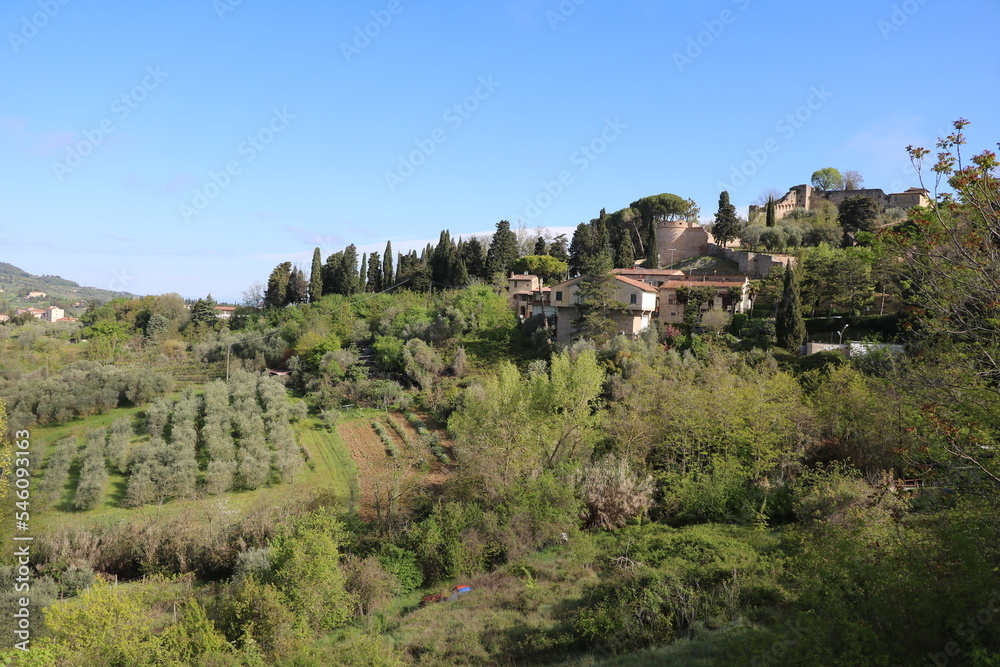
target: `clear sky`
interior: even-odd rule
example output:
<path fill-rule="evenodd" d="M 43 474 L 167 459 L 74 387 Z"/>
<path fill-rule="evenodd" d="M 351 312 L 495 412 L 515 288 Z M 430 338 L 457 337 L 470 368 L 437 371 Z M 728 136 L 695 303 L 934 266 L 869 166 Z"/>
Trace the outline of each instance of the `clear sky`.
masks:
<path fill-rule="evenodd" d="M 972 149 L 994 148 L 1000 137 L 1000 4 L 993 0 L 849 0 L 838 3 L 766 3 L 760 0 L 698 2 L 637 0 L 368 0 L 350 3 L 285 0 L 148 0 L 141 2 L 86 2 L 82 0 L 5 0 L 0 9 L 0 258 L 36 274 L 55 274 L 97 287 L 233 300 L 282 260 L 307 264 L 316 245 L 326 255 L 354 242 L 364 251 L 420 247 L 447 228 L 453 236 L 490 232 L 501 218 L 529 227 L 568 228 L 644 196 L 668 191 L 696 201 L 709 219 L 724 187 L 741 210 L 768 188 L 788 189 L 825 166 L 859 170 L 868 186 L 895 192 L 917 184 L 904 151 L 908 143 L 930 147 L 958 116 L 973 121 L 966 132 Z"/>

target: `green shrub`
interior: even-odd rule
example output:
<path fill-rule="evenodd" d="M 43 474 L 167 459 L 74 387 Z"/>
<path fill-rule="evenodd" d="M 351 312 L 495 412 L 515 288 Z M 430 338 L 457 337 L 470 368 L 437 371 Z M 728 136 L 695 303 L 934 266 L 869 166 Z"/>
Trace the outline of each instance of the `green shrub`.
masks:
<path fill-rule="evenodd" d="M 384 569 L 396 577 L 403 594 L 409 593 L 420 588 L 424 582 L 424 577 L 418 562 L 417 555 L 410 551 L 391 544 L 383 547 L 378 555 L 378 559 Z"/>

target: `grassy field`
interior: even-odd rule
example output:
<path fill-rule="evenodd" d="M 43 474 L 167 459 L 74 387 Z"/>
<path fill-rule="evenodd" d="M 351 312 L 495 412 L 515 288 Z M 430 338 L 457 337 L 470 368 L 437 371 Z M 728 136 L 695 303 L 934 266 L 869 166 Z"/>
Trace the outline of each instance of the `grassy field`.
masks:
<path fill-rule="evenodd" d="M 336 432 L 331 432 L 317 419 L 305 419 L 294 425 L 297 442 L 304 451 L 307 462 L 293 483 L 270 486 L 251 491 L 236 491 L 223 494 L 232 510 L 252 506 L 272 498 L 277 500 L 294 491 L 324 489 L 354 506 L 357 498 L 357 471 L 347 446 Z M 204 504 L 218 502 L 217 496 L 206 496 L 185 500 L 170 501 L 159 507 L 151 505 L 137 508 L 121 508 L 127 482 L 126 476 L 110 472 L 104 503 L 96 509 L 84 512 L 76 511 L 72 505 L 81 464 L 78 460 L 70 470 L 70 477 L 60 499 L 48 510 L 32 514 L 33 529 L 43 531 L 71 523 L 91 523 L 125 520 L 148 515 L 152 510 L 163 517 L 177 514 Z M 32 448 L 48 459 L 52 452 L 54 443 L 65 437 L 76 437 L 81 447 L 87 431 L 98 428 L 107 428 L 119 417 L 137 418 L 143 408 L 119 408 L 106 413 L 62 424 L 31 429 Z M 351 415 L 351 421 L 370 419 L 364 410 Z M 34 472 L 36 479 L 45 474 L 40 465 Z M 133 445 L 144 438 L 133 438 Z"/>

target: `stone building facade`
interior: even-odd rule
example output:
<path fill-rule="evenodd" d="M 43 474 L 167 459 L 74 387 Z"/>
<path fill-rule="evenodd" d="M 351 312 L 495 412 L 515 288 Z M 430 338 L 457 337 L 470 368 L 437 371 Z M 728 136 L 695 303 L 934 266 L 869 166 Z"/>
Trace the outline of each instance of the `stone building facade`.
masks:
<path fill-rule="evenodd" d="M 661 266 L 668 266 L 683 260 L 708 254 L 709 244 L 714 242 L 707 229 L 698 223 L 684 220 L 657 223 L 656 233 L 657 247 L 660 266 L 647 268 L 657 269 Z"/>
<path fill-rule="evenodd" d="M 930 203 L 929 192 L 920 188 L 910 188 L 904 192 L 887 194 L 881 189 L 836 190 L 828 191 L 818 191 L 807 184 L 793 186 L 783 197 L 775 201 L 775 217 L 779 221 L 794 209 L 799 208 L 809 211 L 818 209 L 825 201 L 837 206 L 845 199 L 852 196 L 866 196 L 877 202 L 881 209 L 892 208 L 908 209 L 919 206 L 928 206 Z M 765 211 L 763 206 L 751 205 L 749 209 L 751 214 Z"/>

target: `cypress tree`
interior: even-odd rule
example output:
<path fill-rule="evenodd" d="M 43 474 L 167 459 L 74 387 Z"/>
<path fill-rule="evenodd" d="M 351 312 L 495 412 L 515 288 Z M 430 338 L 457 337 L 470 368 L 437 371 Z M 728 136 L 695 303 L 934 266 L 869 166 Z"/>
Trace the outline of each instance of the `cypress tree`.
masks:
<path fill-rule="evenodd" d="M 338 272 L 342 269 L 344 251 L 339 251 L 328 256 L 323 267 L 323 294 L 342 294 L 343 292 L 339 291 L 338 276 Z"/>
<path fill-rule="evenodd" d="M 382 273 L 380 263 L 380 257 L 378 252 L 372 252 L 369 256 L 367 271 L 367 284 L 366 288 L 368 292 L 378 293 L 382 291 Z"/>
<path fill-rule="evenodd" d="M 533 255 L 539 256 L 548 254 L 547 245 L 544 237 L 539 236 L 535 244 L 533 251 Z"/>
<path fill-rule="evenodd" d="M 302 270 L 296 267 L 291 274 L 287 289 L 286 303 L 304 303 L 308 298 L 308 293 L 309 285 Z"/>
<path fill-rule="evenodd" d="M 368 292 L 368 284 L 367 255 L 363 254 L 361 256 L 361 264 L 359 274 L 359 292 Z"/>
<path fill-rule="evenodd" d="M 456 262 L 452 277 L 453 286 L 461 288 L 468 286 L 470 280 L 468 271 L 464 260 L 459 257 Z"/>
<path fill-rule="evenodd" d="M 321 252 L 319 247 L 314 249 L 309 284 L 309 301 L 314 302 L 319 300 L 323 294 L 323 267 L 321 259 Z"/>
<path fill-rule="evenodd" d="M 620 236 L 615 256 L 615 266 L 621 268 L 632 268 L 634 261 L 634 251 L 630 236 L 626 230 Z"/>
<path fill-rule="evenodd" d="M 802 313 L 798 277 L 792 266 L 787 264 L 784 279 L 782 296 L 779 303 L 775 327 L 778 345 L 790 352 L 797 352 L 806 337 L 806 329 Z"/>
<path fill-rule="evenodd" d="M 656 222 L 651 220 L 647 230 L 646 257 L 645 268 L 652 269 L 659 269 L 659 258 L 656 231 Z"/>
<path fill-rule="evenodd" d="M 351 243 L 345 250 L 341 259 L 341 263 L 340 272 L 342 276 L 342 294 L 349 296 L 363 291 L 360 285 L 357 270 L 358 255 L 356 246 Z"/>
<path fill-rule="evenodd" d="M 610 253 L 612 249 L 609 232 L 603 219 L 598 219 L 592 223 L 594 244 L 594 252 L 608 251 Z"/>
<path fill-rule="evenodd" d="M 774 202 L 773 197 L 769 197 L 766 206 L 766 217 L 765 221 L 767 227 L 774 227 L 776 224 L 776 218 Z"/>
<path fill-rule="evenodd" d="M 586 265 L 591 259 L 595 251 L 595 246 L 593 238 L 593 228 L 589 225 L 585 223 L 580 223 L 574 232 L 569 251 L 569 259 L 568 263 L 571 275 L 578 275 L 583 272 Z"/>
<path fill-rule="evenodd" d="M 382 266 L 382 283 L 384 288 L 388 288 L 394 285 L 395 279 L 393 268 L 393 256 L 392 252 L 391 241 L 387 241 L 386 247 L 383 255 Z"/>
<path fill-rule="evenodd" d="M 548 249 L 548 254 L 553 257 L 561 261 L 568 263 L 569 257 L 567 250 L 567 240 L 565 234 L 560 234 L 554 238 L 552 243 Z"/>
<path fill-rule="evenodd" d="M 432 279 L 438 286 L 451 284 L 451 277 L 453 261 L 453 256 L 455 248 L 450 236 L 450 231 L 444 230 L 440 234 L 438 243 L 434 249 L 429 261 Z"/>
<path fill-rule="evenodd" d="M 485 255 L 482 244 L 479 239 L 473 236 L 462 245 L 460 256 L 465 265 L 470 277 L 485 279 Z"/>
<path fill-rule="evenodd" d="M 509 274 L 512 266 L 517 259 L 518 253 L 518 246 L 516 234 L 511 230 L 509 221 L 503 220 L 496 224 L 496 231 L 493 236 L 492 242 L 486 256 L 486 277 L 492 281 L 498 274 L 506 278 Z"/>

